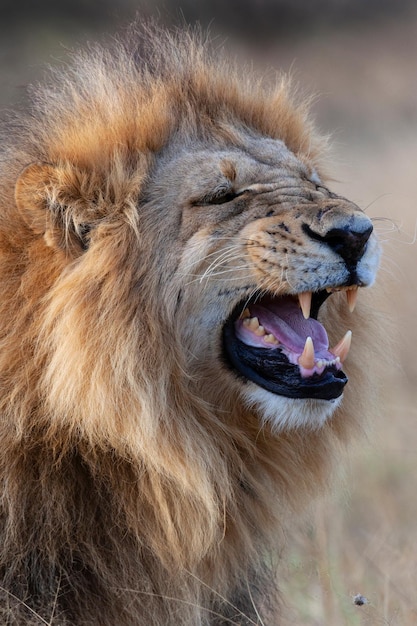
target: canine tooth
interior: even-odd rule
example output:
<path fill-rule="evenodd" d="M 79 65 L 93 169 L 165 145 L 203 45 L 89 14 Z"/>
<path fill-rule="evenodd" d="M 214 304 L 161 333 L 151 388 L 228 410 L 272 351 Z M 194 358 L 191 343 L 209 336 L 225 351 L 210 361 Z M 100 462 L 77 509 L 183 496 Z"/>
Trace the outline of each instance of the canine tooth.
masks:
<path fill-rule="evenodd" d="M 250 318 L 250 313 L 248 308 L 245 308 L 240 317 L 243 319 Z"/>
<path fill-rule="evenodd" d="M 351 344 L 352 333 L 349 329 L 342 339 L 331 351 L 336 357 L 338 357 L 340 362 L 344 362 L 348 354 Z"/>
<path fill-rule="evenodd" d="M 312 293 L 311 291 L 306 291 L 308 292 L 299 293 L 298 296 L 299 303 L 304 317 L 307 320 L 310 316 L 311 307 Z"/>
<path fill-rule="evenodd" d="M 264 337 L 264 341 L 267 343 L 273 344 L 277 345 L 279 343 L 278 341 L 273 334 L 266 334 Z"/>
<path fill-rule="evenodd" d="M 358 288 L 357 286 L 353 286 L 353 287 L 347 290 L 346 293 L 347 302 L 349 310 L 352 313 L 354 310 L 356 305 L 358 293 Z"/>
<path fill-rule="evenodd" d="M 306 340 L 303 352 L 298 359 L 298 364 L 307 369 L 313 369 L 315 362 L 315 357 L 314 346 L 312 338 L 309 336 Z"/>
<path fill-rule="evenodd" d="M 263 326 L 261 325 L 259 325 L 257 329 L 253 332 L 257 335 L 260 336 L 264 336 L 265 334 L 265 330 Z"/>

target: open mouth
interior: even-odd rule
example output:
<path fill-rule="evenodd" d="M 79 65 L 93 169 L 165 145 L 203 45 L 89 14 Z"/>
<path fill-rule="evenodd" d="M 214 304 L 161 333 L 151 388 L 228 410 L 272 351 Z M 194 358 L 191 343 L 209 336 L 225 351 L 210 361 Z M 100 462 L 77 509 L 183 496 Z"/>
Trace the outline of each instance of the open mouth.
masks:
<path fill-rule="evenodd" d="M 225 325 L 223 331 L 223 345 L 225 357 L 232 368 L 247 380 L 252 381 L 272 393 L 292 398 L 310 398 L 331 400 L 340 396 L 348 379 L 342 368 L 350 348 L 351 336 L 350 330 L 334 347 L 330 347 L 326 329 L 317 319 L 318 313 L 322 304 L 333 291 L 345 290 L 350 311 L 354 309 L 357 295 L 357 286 L 329 288 L 315 293 L 307 292 L 293 296 L 289 295 L 280 297 L 267 296 L 254 298 L 250 301 L 237 306 Z"/>

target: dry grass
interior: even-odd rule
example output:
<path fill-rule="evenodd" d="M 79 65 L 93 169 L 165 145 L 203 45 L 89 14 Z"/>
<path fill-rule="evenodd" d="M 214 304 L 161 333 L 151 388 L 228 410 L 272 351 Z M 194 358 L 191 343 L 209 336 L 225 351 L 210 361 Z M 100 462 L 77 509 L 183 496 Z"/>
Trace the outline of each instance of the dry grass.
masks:
<path fill-rule="evenodd" d="M 343 485 L 338 492 L 320 503 L 310 521 L 298 530 L 290 551 L 291 563 L 287 575 L 285 590 L 291 602 L 287 624 L 302 626 L 376 625 L 411 626 L 417 624 L 417 600 L 415 594 L 415 583 L 417 572 L 417 555 L 414 549 L 417 539 L 417 505 L 415 494 L 417 475 L 416 451 L 413 445 L 413 424 L 417 416 L 417 409 L 409 410 L 408 398 L 394 403 L 387 409 L 387 416 L 380 425 L 383 431 L 372 444 L 368 445 L 355 455 Z M 361 606 L 355 605 L 354 597 L 361 594 L 368 602 Z"/>

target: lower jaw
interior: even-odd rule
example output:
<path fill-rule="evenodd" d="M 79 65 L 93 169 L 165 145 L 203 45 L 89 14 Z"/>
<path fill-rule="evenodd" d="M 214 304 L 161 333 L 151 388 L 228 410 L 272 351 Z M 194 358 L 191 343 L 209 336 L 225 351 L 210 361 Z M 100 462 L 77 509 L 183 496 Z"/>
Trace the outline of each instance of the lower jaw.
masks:
<path fill-rule="evenodd" d="M 348 380 L 344 372 L 332 367 L 327 368 L 321 375 L 315 374 L 307 378 L 302 377 L 298 366 L 290 363 L 285 355 L 277 350 L 269 351 L 262 348 L 248 347 L 235 336 L 233 323 L 229 322 L 224 326 L 223 337 L 223 350 L 226 361 L 233 371 L 244 380 L 254 383 L 269 392 L 276 395 L 294 399 L 313 399 L 331 401 L 341 396 Z"/>

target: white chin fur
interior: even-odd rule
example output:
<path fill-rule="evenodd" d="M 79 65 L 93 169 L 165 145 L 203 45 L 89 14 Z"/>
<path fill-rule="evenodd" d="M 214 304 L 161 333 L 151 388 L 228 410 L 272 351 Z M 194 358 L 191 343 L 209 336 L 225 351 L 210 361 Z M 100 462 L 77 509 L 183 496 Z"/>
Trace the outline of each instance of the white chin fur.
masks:
<path fill-rule="evenodd" d="M 245 403 L 250 409 L 255 410 L 260 415 L 262 422 L 269 422 L 275 432 L 300 428 L 307 428 L 316 430 L 323 426 L 326 421 L 332 416 L 342 400 L 342 396 L 332 400 L 312 399 L 297 399 L 289 398 L 271 393 L 254 384 L 250 384 L 243 393 Z"/>

